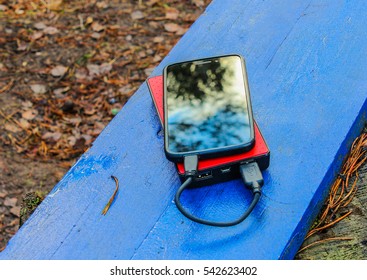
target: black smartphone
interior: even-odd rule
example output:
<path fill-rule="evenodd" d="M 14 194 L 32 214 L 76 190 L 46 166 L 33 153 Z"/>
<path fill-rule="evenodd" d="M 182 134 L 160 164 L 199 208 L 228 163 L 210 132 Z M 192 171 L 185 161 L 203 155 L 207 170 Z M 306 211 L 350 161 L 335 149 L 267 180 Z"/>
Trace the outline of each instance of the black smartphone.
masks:
<path fill-rule="evenodd" d="M 166 66 L 164 70 L 164 90 L 165 152 L 168 159 L 175 162 L 181 162 L 186 155 L 197 155 L 201 158 L 207 158 L 240 153 L 250 150 L 254 144 L 254 129 L 252 111 L 245 63 L 243 58 L 239 55 L 227 55 L 176 63 Z"/>

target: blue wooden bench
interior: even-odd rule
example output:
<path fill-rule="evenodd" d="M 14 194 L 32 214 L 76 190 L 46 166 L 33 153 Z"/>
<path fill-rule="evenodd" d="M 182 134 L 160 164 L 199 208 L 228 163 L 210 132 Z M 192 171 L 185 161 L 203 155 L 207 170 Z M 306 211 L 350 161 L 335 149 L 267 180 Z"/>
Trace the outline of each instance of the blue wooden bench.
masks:
<path fill-rule="evenodd" d="M 367 61 L 367 22 L 365 1 L 310 0 L 260 1 L 241 0 L 231 1 L 214 0 L 207 9 L 151 75 L 160 75 L 164 66 L 172 62 L 237 52 L 246 58 L 255 118 L 271 150 L 271 165 L 264 173 L 265 183 L 261 200 L 249 218 L 238 226 L 227 228 L 214 228 L 194 223 L 182 216 L 173 203 L 173 197 L 180 184 L 174 165 L 165 158 L 160 123 L 145 82 L 95 141 L 92 148 L 84 154 L 57 185 L 0 255 L 0 259 L 289 259 L 293 258 L 318 211 L 354 137 L 358 135 L 366 121 Z M 236 217 L 250 201 L 251 195 L 239 180 L 189 191 L 181 200 L 197 214 L 208 218 L 227 219 Z M 118 176 L 121 189 L 106 216 L 100 213 L 116 187 L 110 175 Z"/>

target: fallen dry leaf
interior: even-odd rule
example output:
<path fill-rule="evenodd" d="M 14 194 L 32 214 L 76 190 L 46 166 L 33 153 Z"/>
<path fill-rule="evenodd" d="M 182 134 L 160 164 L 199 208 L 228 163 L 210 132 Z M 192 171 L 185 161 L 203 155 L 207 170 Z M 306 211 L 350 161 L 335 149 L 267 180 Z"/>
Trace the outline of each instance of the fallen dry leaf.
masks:
<path fill-rule="evenodd" d="M 185 33 L 187 30 L 187 28 L 184 28 L 180 27 L 179 30 L 177 30 L 175 34 L 177 35 L 181 35 L 180 36 L 184 34 L 185 34 Z"/>
<path fill-rule="evenodd" d="M 24 42 L 18 41 L 20 42 L 17 42 L 18 47 L 17 50 L 19 51 L 23 51 L 27 50 L 28 46 L 28 44 Z"/>
<path fill-rule="evenodd" d="M 26 129 L 30 128 L 30 123 L 25 119 L 21 118 L 19 121 L 19 125 L 24 129 Z"/>
<path fill-rule="evenodd" d="M 70 146 L 74 146 L 76 142 L 76 140 L 77 140 L 75 136 L 70 136 L 68 137 L 67 138 L 68 143 Z"/>
<path fill-rule="evenodd" d="M 12 198 L 6 197 L 3 204 L 6 206 L 14 207 L 16 204 L 18 200 L 18 199 L 14 197 L 15 198 Z"/>
<path fill-rule="evenodd" d="M 21 129 L 17 126 L 14 124 L 10 123 L 6 123 L 4 126 L 5 129 L 10 132 L 17 133 L 21 131 Z"/>
<path fill-rule="evenodd" d="M 44 35 L 43 32 L 36 32 L 32 34 L 30 38 L 31 38 L 32 41 L 35 41 L 39 39 Z"/>
<path fill-rule="evenodd" d="M 4 64 L 0 62 L 0 71 L 6 72 L 7 70 L 7 69 Z"/>
<path fill-rule="evenodd" d="M 108 7 L 108 4 L 104 1 L 100 1 L 102 2 L 97 2 L 96 5 L 99 9 L 104 9 Z"/>
<path fill-rule="evenodd" d="M 155 4 L 159 2 L 159 0 L 150 0 L 145 3 L 145 4 L 149 6 L 153 6 Z"/>
<path fill-rule="evenodd" d="M 106 27 L 97 22 L 93 22 L 91 26 L 94 31 L 99 32 L 103 31 L 105 28 Z"/>
<path fill-rule="evenodd" d="M 176 32 L 181 28 L 178 24 L 174 23 L 167 23 L 163 25 L 165 26 L 164 27 L 166 31 L 171 32 Z"/>
<path fill-rule="evenodd" d="M 83 80 L 87 78 L 88 76 L 88 71 L 87 69 L 83 67 L 84 68 L 80 68 L 76 70 L 75 74 L 75 78 L 79 80 Z"/>
<path fill-rule="evenodd" d="M 111 71 L 112 67 L 113 66 L 109 63 L 104 63 L 100 65 L 93 64 L 89 64 L 88 63 L 87 68 L 89 72 L 89 75 L 93 77 L 94 76 L 98 76 L 102 74 L 105 74 Z"/>
<path fill-rule="evenodd" d="M 198 7 L 201 7 L 205 5 L 204 1 L 202 0 L 195 0 L 191 1 Z"/>
<path fill-rule="evenodd" d="M 68 119 L 70 118 L 65 118 L 65 120 L 69 123 L 74 125 L 75 126 L 80 126 L 78 125 L 82 122 L 82 118 L 79 116 L 72 118 Z"/>
<path fill-rule="evenodd" d="M 95 39 L 100 39 L 101 38 L 101 34 L 97 32 L 92 32 L 94 33 L 90 36 Z"/>
<path fill-rule="evenodd" d="M 160 23 L 156 21 L 149 21 L 149 23 L 148 23 L 150 27 L 151 27 L 155 29 L 159 28 L 160 27 Z"/>
<path fill-rule="evenodd" d="M 54 27 L 49 26 L 44 29 L 43 30 L 44 33 L 49 35 L 53 35 L 59 32 L 59 31 L 58 29 Z"/>
<path fill-rule="evenodd" d="M 15 10 L 15 12 L 17 15 L 21 15 L 25 13 L 26 12 L 22 9 L 19 8 Z"/>
<path fill-rule="evenodd" d="M 156 54 L 153 58 L 153 61 L 155 62 L 159 62 L 163 59 L 162 58 L 161 56 Z"/>
<path fill-rule="evenodd" d="M 32 84 L 34 85 L 30 85 L 31 90 L 36 94 L 43 94 L 47 92 L 47 88 L 46 85 L 40 84 Z"/>
<path fill-rule="evenodd" d="M 135 11 L 131 13 L 131 18 L 134 20 L 142 19 L 146 16 L 140 11 L 139 10 Z"/>
<path fill-rule="evenodd" d="M 7 192 L 0 192 L 0 198 L 2 198 L 2 199 L 6 197 L 8 194 Z M 0 160 L 0 166 L 0 170 L 4 170 L 6 168 L 2 168 L 3 166 L 1 164 L 2 163 Z"/>
<path fill-rule="evenodd" d="M 25 101 L 24 101 L 21 103 L 22 107 L 26 108 L 27 109 L 32 107 L 33 105 L 33 103 L 31 101 L 27 100 Z"/>
<path fill-rule="evenodd" d="M 15 207 L 11 207 L 10 212 L 11 213 L 16 216 L 19 217 L 20 217 L 20 211 L 21 207 L 19 206 L 13 206 Z"/>
<path fill-rule="evenodd" d="M 173 8 L 169 7 L 171 8 L 167 8 L 166 11 L 165 15 L 166 19 L 175 20 L 177 19 L 179 15 L 179 11 L 177 9 Z"/>
<path fill-rule="evenodd" d="M 63 2 L 63 0 L 48 0 L 47 2 L 46 0 L 47 6 L 47 7 L 49 10 L 56 11 L 61 9 L 61 6 Z"/>
<path fill-rule="evenodd" d="M 42 22 L 37 22 L 39 23 L 34 24 L 34 27 L 39 30 L 42 30 L 48 27 L 47 26 L 46 24 Z"/>
<path fill-rule="evenodd" d="M 144 69 L 144 72 L 146 76 L 148 76 L 152 73 L 155 68 L 156 67 L 150 67 L 152 68 L 148 68 Z"/>
<path fill-rule="evenodd" d="M 93 22 L 93 18 L 89 16 L 90 17 L 87 17 L 85 24 L 86 25 L 88 25 L 92 23 Z"/>
<path fill-rule="evenodd" d="M 97 112 L 96 111 L 93 107 L 94 106 L 89 106 L 91 105 L 87 106 L 84 108 L 84 114 L 89 115 L 93 115 Z"/>
<path fill-rule="evenodd" d="M 28 110 L 22 113 L 22 118 L 23 118 L 27 120 L 32 120 L 38 115 L 38 111 L 34 109 L 29 109 L 31 110 Z"/>
<path fill-rule="evenodd" d="M 56 95 L 60 95 L 70 90 L 70 87 L 64 87 L 62 88 L 58 88 L 54 90 L 53 91 L 54 94 Z"/>
<path fill-rule="evenodd" d="M 7 11 L 8 9 L 8 7 L 4 5 L 0 4 L 0 11 Z"/>
<path fill-rule="evenodd" d="M 47 132 L 42 135 L 42 139 L 47 140 L 52 140 L 56 142 L 57 141 L 61 138 L 62 134 L 59 132 Z"/>
<path fill-rule="evenodd" d="M 63 76 L 66 72 L 68 69 L 67 67 L 60 65 L 59 65 L 55 67 L 51 70 L 51 75 L 57 77 Z"/>
<path fill-rule="evenodd" d="M 111 25 L 107 27 L 111 30 L 116 30 L 121 28 L 121 26 L 117 24 L 113 25 Z"/>
<path fill-rule="evenodd" d="M 162 36 L 157 36 L 153 38 L 153 42 L 156 43 L 160 43 L 164 41 L 166 39 Z"/>

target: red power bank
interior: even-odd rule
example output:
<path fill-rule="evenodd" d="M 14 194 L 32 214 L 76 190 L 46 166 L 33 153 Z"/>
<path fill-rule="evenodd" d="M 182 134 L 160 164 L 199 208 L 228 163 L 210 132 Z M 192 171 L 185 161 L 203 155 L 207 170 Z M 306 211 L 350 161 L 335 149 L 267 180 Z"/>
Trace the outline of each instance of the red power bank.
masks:
<path fill-rule="evenodd" d="M 270 152 L 266 143 L 255 121 L 254 123 L 255 137 L 255 146 L 249 151 L 239 154 L 228 156 L 199 160 L 198 169 L 198 175 L 196 179 L 196 186 L 216 183 L 226 181 L 240 177 L 239 169 L 239 165 L 243 163 L 256 161 L 262 171 L 269 166 L 270 158 Z M 150 92 L 161 122 L 162 126 L 164 125 L 163 87 L 163 76 L 156 76 L 148 79 L 147 82 Z M 176 166 L 181 180 L 184 180 L 184 167 L 183 163 L 177 163 Z"/>

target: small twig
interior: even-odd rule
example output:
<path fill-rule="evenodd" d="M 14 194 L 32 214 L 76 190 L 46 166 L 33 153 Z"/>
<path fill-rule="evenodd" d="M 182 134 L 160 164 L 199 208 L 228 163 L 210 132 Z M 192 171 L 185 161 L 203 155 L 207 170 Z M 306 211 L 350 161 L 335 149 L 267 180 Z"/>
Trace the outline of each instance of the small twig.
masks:
<path fill-rule="evenodd" d="M 78 15 L 78 16 L 80 23 L 80 29 L 83 30 L 85 29 L 84 24 L 84 23 L 83 19 L 81 15 Z"/>
<path fill-rule="evenodd" d="M 104 208 L 102 212 L 102 215 L 106 215 L 106 214 L 108 211 L 111 205 L 115 198 L 119 188 L 119 184 L 118 180 L 115 176 L 111 175 L 111 178 L 114 179 L 116 186 L 115 190 L 113 194 Z"/>
<path fill-rule="evenodd" d="M 7 116 L 0 110 L 0 116 L 1 116 L 6 120 L 10 122 L 12 122 L 18 126 L 23 130 L 24 129 L 20 124 L 20 123 L 13 118 L 12 119 L 12 114 L 13 115 L 16 113 L 11 114 L 11 115 Z"/>
<path fill-rule="evenodd" d="M 0 93 L 2 93 L 10 89 L 12 88 L 10 87 L 12 87 L 14 83 L 14 79 L 11 79 L 9 83 L 2 88 L 0 89 Z"/>
<path fill-rule="evenodd" d="M 327 238 L 317 241 L 313 242 L 302 248 L 298 251 L 298 254 L 307 249 L 311 247 L 325 242 L 332 241 L 350 240 L 354 240 L 353 239 L 352 237 L 329 237 L 331 238 Z"/>

